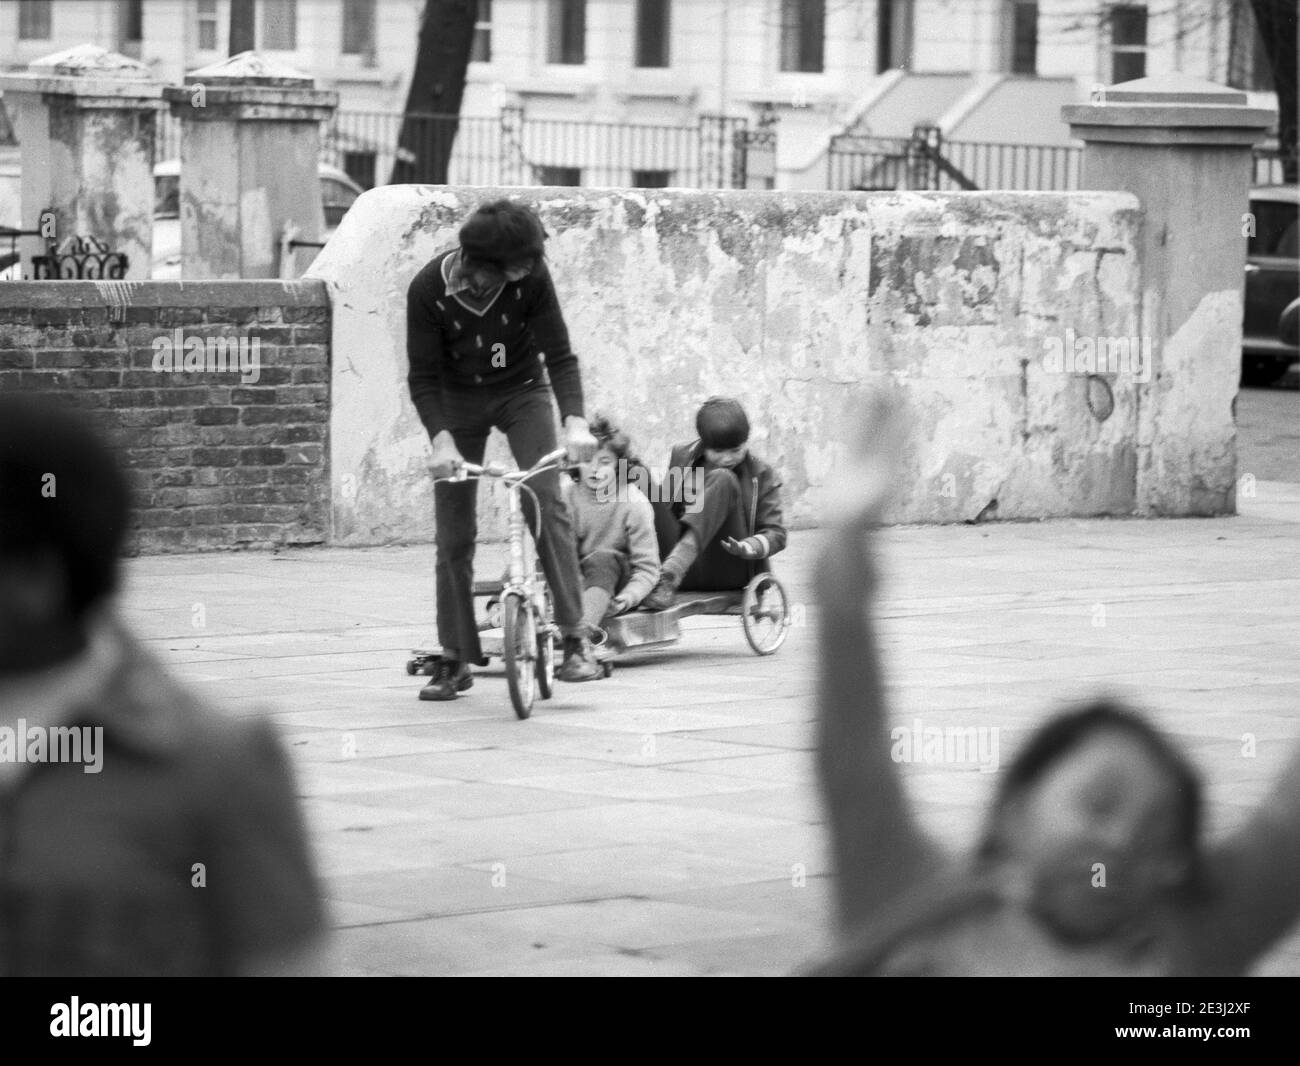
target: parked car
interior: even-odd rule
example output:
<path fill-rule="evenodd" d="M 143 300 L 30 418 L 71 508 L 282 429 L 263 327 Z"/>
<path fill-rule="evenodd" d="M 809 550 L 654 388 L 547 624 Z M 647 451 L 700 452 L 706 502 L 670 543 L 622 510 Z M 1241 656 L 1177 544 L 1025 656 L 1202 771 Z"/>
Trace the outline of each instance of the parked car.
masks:
<path fill-rule="evenodd" d="M 1286 343 L 1279 334 L 1279 318 L 1300 291 L 1300 190 L 1294 186 L 1260 186 L 1251 191 L 1250 209 L 1254 220 L 1254 232 L 1249 238 L 1246 270 L 1243 333 L 1243 380 L 1255 384 L 1266 384 L 1282 376 L 1300 356 L 1295 342 Z"/>
<path fill-rule="evenodd" d="M 181 276 L 181 239 L 179 211 L 180 177 L 180 160 L 167 160 L 154 166 L 155 203 L 154 208 L 152 274 L 153 280 L 178 280 Z M 325 224 L 324 241 L 331 236 L 348 210 L 364 190 L 342 169 L 322 164 L 318 169 Z"/>
<path fill-rule="evenodd" d="M 1278 324 L 1278 338 L 1285 345 L 1296 346 L 1300 345 L 1300 296 L 1293 300 L 1283 312 Z"/>

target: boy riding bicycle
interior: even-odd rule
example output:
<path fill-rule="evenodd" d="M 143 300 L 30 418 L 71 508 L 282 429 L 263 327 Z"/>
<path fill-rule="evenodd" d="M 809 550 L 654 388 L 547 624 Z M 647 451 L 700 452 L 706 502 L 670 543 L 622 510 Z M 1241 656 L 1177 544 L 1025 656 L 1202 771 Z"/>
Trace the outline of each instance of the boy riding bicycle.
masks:
<path fill-rule="evenodd" d="M 505 433 L 516 462 L 525 469 L 556 447 L 552 394 L 558 403 L 571 461 L 588 460 L 597 447 L 584 419 L 581 375 L 544 256 L 545 231 L 535 211 L 524 205 L 504 200 L 482 205 L 461 227 L 458 247 L 439 254 L 415 276 L 408 290 L 408 382 L 413 403 L 432 441 L 434 477 L 447 478 L 465 461 L 482 464 L 488 435 L 494 427 Z M 483 661 L 473 602 L 473 562 L 476 534 L 476 481 L 435 485 L 437 626 L 443 655 L 433 679 L 419 692 L 422 700 L 450 700 L 472 685 L 471 664 Z M 582 617 L 581 586 L 572 522 L 560 494 L 559 475 L 547 475 L 531 482 L 541 508 L 541 535 L 537 546 L 563 639 L 564 657 L 556 676 L 571 683 L 600 677 Z M 538 528 L 532 499 L 526 495 L 523 505 L 530 527 Z"/>

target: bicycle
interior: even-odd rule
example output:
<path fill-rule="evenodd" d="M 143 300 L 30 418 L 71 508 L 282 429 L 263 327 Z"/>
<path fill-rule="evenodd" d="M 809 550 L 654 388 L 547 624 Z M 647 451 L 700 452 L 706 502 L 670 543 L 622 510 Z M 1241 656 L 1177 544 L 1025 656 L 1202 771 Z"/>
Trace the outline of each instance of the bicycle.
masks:
<path fill-rule="evenodd" d="M 499 653 L 488 637 L 483 640 L 484 657 L 501 654 L 513 708 L 518 719 L 529 718 L 537 694 L 544 700 L 553 697 L 555 674 L 555 647 L 559 630 L 554 620 L 549 589 L 537 557 L 536 543 L 540 536 L 541 508 L 527 481 L 536 476 L 558 471 L 567 452 L 563 447 L 545 455 L 525 471 L 508 471 L 497 463 L 483 465 L 461 462 L 455 476 L 435 480 L 453 482 L 484 478 L 496 479 L 507 486 L 508 560 L 504 582 L 475 583 L 474 593 L 498 596 L 502 636 Z M 407 673 L 432 675 L 441 656 L 439 652 L 416 650 L 407 664 Z M 532 494 L 538 529 L 529 529 L 520 499 L 523 491 Z"/>

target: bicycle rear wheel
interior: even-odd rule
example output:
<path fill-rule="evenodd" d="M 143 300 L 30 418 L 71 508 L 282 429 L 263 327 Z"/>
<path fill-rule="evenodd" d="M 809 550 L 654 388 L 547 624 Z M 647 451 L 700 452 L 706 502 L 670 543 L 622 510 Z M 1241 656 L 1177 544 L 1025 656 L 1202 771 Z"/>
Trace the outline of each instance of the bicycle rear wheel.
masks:
<path fill-rule="evenodd" d="M 511 592 L 504 597 L 501 605 L 503 629 L 503 660 L 512 704 L 518 719 L 525 719 L 530 716 L 536 692 L 537 639 L 535 612 L 532 605 L 524 596 Z"/>

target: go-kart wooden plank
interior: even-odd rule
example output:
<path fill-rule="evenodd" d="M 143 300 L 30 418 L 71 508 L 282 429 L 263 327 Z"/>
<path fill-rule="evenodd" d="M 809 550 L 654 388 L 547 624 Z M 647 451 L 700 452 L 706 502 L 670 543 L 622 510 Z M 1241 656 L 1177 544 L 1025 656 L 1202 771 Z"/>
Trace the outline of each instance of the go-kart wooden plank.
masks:
<path fill-rule="evenodd" d="M 605 628 L 610 645 L 619 650 L 635 647 L 673 643 L 680 639 L 681 634 L 676 607 L 664 611 L 654 612 L 634 612 L 609 620 Z"/>
<path fill-rule="evenodd" d="M 693 591 L 684 593 L 679 593 L 672 609 L 679 618 L 700 615 L 726 614 L 732 613 L 740 607 L 743 597 L 743 591 L 723 591 L 715 592 Z"/>

